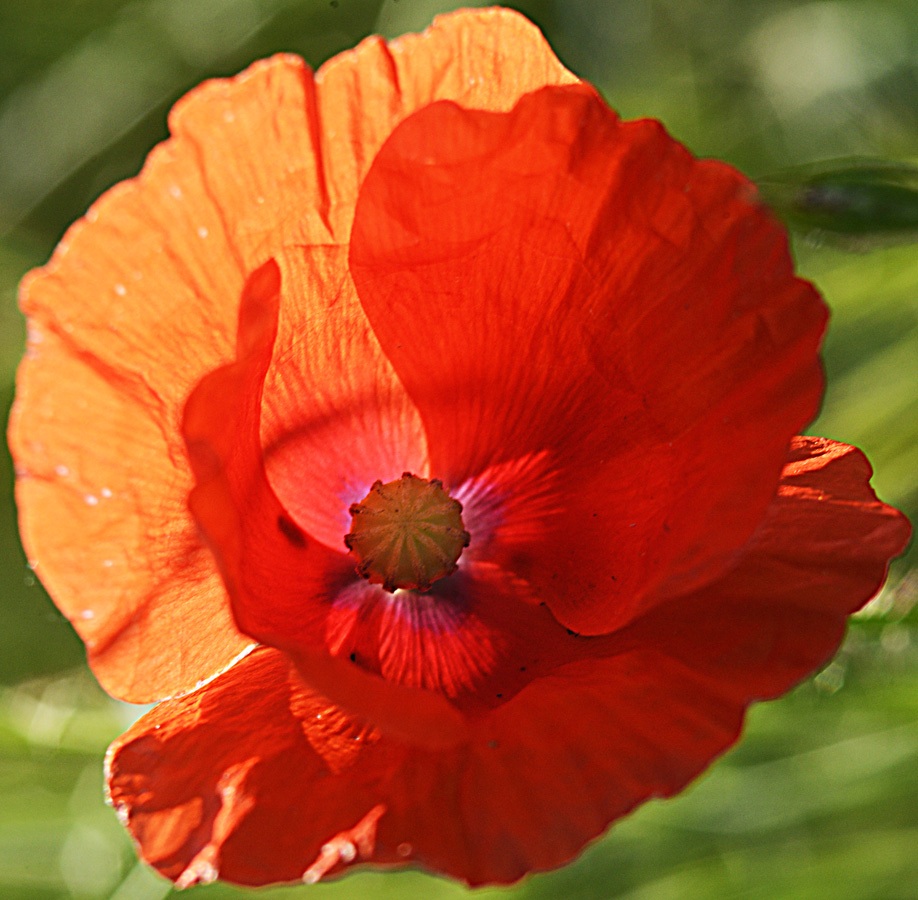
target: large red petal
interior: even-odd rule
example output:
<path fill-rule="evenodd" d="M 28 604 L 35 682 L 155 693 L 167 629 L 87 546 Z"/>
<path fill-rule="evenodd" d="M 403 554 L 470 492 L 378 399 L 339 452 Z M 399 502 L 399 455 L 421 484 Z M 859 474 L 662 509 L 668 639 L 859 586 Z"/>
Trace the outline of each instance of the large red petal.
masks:
<path fill-rule="evenodd" d="M 507 114 L 471 111 L 450 103 L 433 104 L 402 123 L 383 146 L 362 187 L 352 236 L 351 268 L 367 317 L 426 424 L 432 473 L 455 485 L 491 466 L 539 456 L 553 502 L 540 539 L 503 561 L 532 584 L 564 623 L 581 632 L 600 633 L 619 627 L 658 599 L 703 583 L 724 570 L 760 520 L 775 489 L 788 441 L 815 412 L 822 385 L 817 353 L 826 314 L 812 287 L 794 278 L 782 230 L 753 200 L 751 184 L 724 164 L 697 162 L 653 122 L 620 123 L 589 87 L 574 86 L 534 91 Z"/>
<path fill-rule="evenodd" d="M 753 701 L 782 694 L 829 658 L 843 636 L 846 617 L 880 589 L 891 557 L 901 552 L 909 537 L 909 525 L 901 514 L 877 500 L 869 486 L 870 469 L 861 453 L 854 448 L 817 438 L 794 439 L 778 495 L 735 569 L 714 585 L 658 607 L 619 634 L 617 643 L 587 638 L 602 655 L 571 664 L 535 682 L 480 723 L 463 755 L 400 768 L 387 788 L 413 797 L 415 791 L 452 783 L 458 830 L 437 831 L 423 810 L 410 814 L 423 828 L 402 827 L 401 834 L 429 834 L 415 849 L 427 866 L 457 873 L 471 881 L 510 881 L 532 869 L 556 865 L 577 853 L 588 839 L 644 799 L 675 794 L 739 736 L 744 709 Z M 381 840 L 390 834 L 386 815 L 378 826 Z"/>
<path fill-rule="evenodd" d="M 645 791 L 667 792 L 693 775 L 738 728 L 737 715 L 717 709 L 716 698 L 702 681 L 652 651 L 645 660 L 634 654 L 537 685 L 475 729 L 469 740 L 447 751 L 427 751 L 388 739 L 339 710 L 299 682 L 276 651 L 258 650 L 196 693 L 162 703 L 114 744 L 108 756 L 107 776 L 111 801 L 137 841 L 144 859 L 183 887 L 217 878 L 254 885 L 340 872 L 351 862 L 395 864 L 413 861 L 474 883 L 513 881 L 527 871 L 557 864 L 573 854 Z M 658 746 L 660 720 L 670 725 L 665 746 Z M 646 714 L 645 701 L 663 698 L 654 713 Z"/>
<path fill-rule="evenodd" d="M 487 714 L 475 717 L 464 740 L 440 751 L 402 743 L 345 713 L 302 684 L 274 651 L 258 651 L 193 695 L 163 703 L 114 744 L 108 763 L 111 796 L 151 864 L 184 885 L 217 876 L 251 885 L 342 872 L 351 862 L 398 863 L 411 861 L 471 882 L 510 882 L 530 871 L 564 863 L 616 818 L 646 799 L 676 793 L 737 738 L 748 703 L 783 692 L 827 658 L 838 644 L 846 614 L 866 600 L 881 582 L 890 556 L 901 550 L 910 530 L 901 515 L 875 500 L 866 481 L 870 473 L 858 451 L 818 438 L 797 439 L 776 501 L 739 566 L 715 586 L 663 605 L 611 639 L 581 638 L 596 654 L 548 673 Z"/>

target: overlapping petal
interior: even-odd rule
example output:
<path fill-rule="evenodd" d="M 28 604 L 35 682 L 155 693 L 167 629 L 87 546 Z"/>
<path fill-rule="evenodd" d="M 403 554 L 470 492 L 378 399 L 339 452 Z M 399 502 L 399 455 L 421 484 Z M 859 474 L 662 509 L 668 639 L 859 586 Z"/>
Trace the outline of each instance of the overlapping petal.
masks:
<path fill-rule="evenodd" d="M 433 104 L 402 123 L 384 145 L 364 181 L 356 211 L 350 257 L 356 288 L 374 332 L 422 417 L 428 436 L 431 471 L 454 485 L 495 465 L 538 454 L 558 500 L 546 518 L 542 540 L 500 561 L 531 584 L 565 625 L 585 633 L 604 633 L 620 626 L 663 597 L 706 583 L 724 570 L 756 526 L 774 491 L 789 439 L 815 412 L 822 384 L 817 354 L 826 312 L 812 287 L 794 277 L 782 231 L 751 197 L 751 185 L 725 165 L 697 162 L 654 122 L 621 123 L 588 86 L 546 87 L 525 97 L 508 115 L 473 111 L 448 103 Z"/>
<path fill-rule="evenodd" d="M 477 714 L 514 695 L 534 679 L 585 653 L 584 646 L 499 568 L 479 559 L 423 595 L 391 594 L 359 580 L 342 541 L 337 548 L 320 539 L 285 505 L 283 493 L 271 484 L 271 452 L 263 453 L 261 431 L 267 375 L 278 362 L 278 318 L 282 297 L 311 293 L 309 282 L 296 278 L 305 271 L 291 262 L 286 274 L 292 284 L 285 287 L 281 269 L 273 261 L 262 266 L 248 282 L 241 308 L 237 361 L 208 375 L 194 391 L 186 407 L 183 429 L 197 483 L 189 499 L 192 511 L 219 564 L 239 628 L 251 638 L 287 651 L 309 681 L 330 699 L 404 739 L 425 745 L 457 742 L 468 729 L 458 712 Z M 348 470 L 342 441 L 312 440 L 310 434 L 293 473 L 307 486 L 322 473 Z M 341 435 L 353 444 L 358 461 L 380 451 L 373 442 L 392 409 L 382 404 L 345 417 Z M 310 326 L 304 317 L 304 334 L 328 332 L 338 353 L 348 353 L 349 342 L 366 340 L 359 326 L 341 329 L 335 302 L 329 315 Z M 296 409 L 305 410 L 326 398 L 321 379 L 314 390 L 306 390 Z M 326 487 L 325 508 L 346 513 L 346 502 Z M 283 469 L 298 460 L 280 457 L 273 482 L 286 486 Z M 315 340 L 314 373 L 323 372 L 322 340 Z M 471 503 L 473 520 L 488 517 Z M 375 390 L 385 385 L 384 373 L 367 368 L 380 377 Z"/>
<path fill-rule="evenodd" d="M 612 820 L 646 798 L 674 794 L 737 738 L 747 704 L 785 691 L 835 651 L 848 614 L 874 592 L 884 576 L 888 558 L 902 549 L 910 529 L 902 516 L 876 500 L 867 483 L 869 470 L 856 449 L 813 438 L 795 440 L 778 495 L 762 528 L 733 572 L 703 591 L 660 605 L 614 639 L 580 638 L 593 651 L 538 680 L 473 723 L 465 741 L 435 752 L 391 738 L 306 689 L 276 653 L 259 650 L 196 694 L 160 705 L 113 746 L 109 764 L 111 792 L 150 863 L 171 877 L 192 880 L 210 872 L 248 885 L 297 879 L 307 872 L 341 871 L 350 862 L 416 863 L 475 883 L 513 881 L 528 871 L 557 865 L 573 855 Z M 785 528 L 818 530 L 816 542 L 785 540 Z"/>
<path fill-rule="evenodd" d="M 382 142 L 401 119 L 433 100 L 449 98 L 481 108 L 506 110 L 524 93 L 545 84 L 574 82 L 531 23 L 510 11 L 490 10 L 441 18 L 428 32 L 387 44 L 377 37 L 328 63 L 314 76 L 302 60 L 285 54 L 256 64 L 235 78 L 206 82 L 179 102 L 170 116 L 171 138 L 151 153 L 141 175 L 108 191 L 66 235 L 49 264 L 25 279 L 20 297 L 37 342 L 20 370 L 11 441 L 22 476 L 18 486 L 24 541 L 51 592 L 87 640 L 91 665 L 107 690 L 128 700 L 147 701 L 190 688 L 228 663 L 247 643 L 225 613 L 225 594 L 184 504 L 191 479 L 178 424 L 186 398 L 203 375 L 232 360 L 240 297 L 246 277 L 287 242 L 347 243 L 359 183 Z M 92 552 L 79 560 L 72 547 L 74 534 L 107 535 L 105 557 Z M 97 424 L 95 413 L 78 417 L 79 410 L 117 410 L 118 425 Z M 104 488 L 120 495 L 120 503 L 82 504 Z M 214 638 L 202 643 L 193 622 L 211 621 Z M 90 428 L 116 441 L 85 440 Z M 101 565 L 108 559 L 132 559 L 132 565 Z M 56 389 L 74 379 L 73 389 Z"/>
<path fill-rule="evenodd" d="M 460 718 L 442 696 L 410 686 L 389 685 L 351 661 L 329 653 L 325 624 L 335 597 L 356 578 L 353 561 L 342 550 L 334 550 L 300 528 L 281 503 L 268 479 L 259 436 L 264 379 L 271 363 L 277 328 L 282 275 L 273 260 L 257 270 L 247 285 L 241 309 L 237 361 L 206 376 L 188 400 L 182 427 L 197 483 L 190 497 L 191 509 L 214 554 L 226 584 L 235 619 L 241 630 L 252 638 L 289 652 L 311 684 L 361 715 L 372 710 L 378 721 L 404 736 L 434 744 L 454 741 L 463 728 Z"/>

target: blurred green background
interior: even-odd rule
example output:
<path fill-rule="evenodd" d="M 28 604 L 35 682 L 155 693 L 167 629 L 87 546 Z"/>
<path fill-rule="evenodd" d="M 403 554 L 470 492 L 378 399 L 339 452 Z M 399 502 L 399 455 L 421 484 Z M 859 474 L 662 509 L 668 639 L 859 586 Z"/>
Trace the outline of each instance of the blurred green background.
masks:
<path fill-rule="evenodd" d="M 563 871 L 532 877 L 514 888 L 478 892 L 482 897 L 545 898 L 918 898 L 918 577 L 915 548 L 894 566 L 889 586 L 857 619 L 837 660 L 787 697 L 752 710 L 745 740 L 679 799 L 645 805 Z M 435 13 L 461 5 L 422 0 L 0 0 L 0 368 L 3 410 L 7 410 L 24 334 L 14 295 L 23 272 L 44 262 L 64 230 L 104 188 L 138 171 L 149 148 L 165 136 L 165 114 L 175 99 L 204 77 L 234 73 L 257 58 L 281 49 L 300 53 L 314 66 L 375 30 L 389 36 L 425 27 Z M 534 0 L 517 6 L 539 23 L 567 66 L 598 85 L 625 117 L 655 116 L 699 155 L 724 158 L 757 179 L 824 159 L 863 157 L 915 162 L 918 155 L 918 5 L 914 0 L 801 2 L 702 0 Z M 137 864 L 129 841 L 101 799 L 101 761 L 106 744 L 139 713 L 104 696 L 85 667 L 81 646 L 26 567 L 16 534 L 9 459 L 3 455 L 0 479 L 0 897 L 150 900 L 170 895 L 170 885 Z M 915 516 L 918 511 L 918 245 L 908 240 L 860 240 L 856 253 L 821 234 L 797 232 L 794 243 L 800 270 L 821 288 L 834 313 L 825 352 L 830 388 L 814 432 L 861 445 L 873 461 L 879 495 Z M 411 872 L 392 875 L 356 874 L 334 884 L 260 891 L 261 897 L 374 898 L 455 898 L 469 893 L 450 882 Z M 219 885 L 196 889 L 203 898 L 239 897 L 245 892 Z"/>

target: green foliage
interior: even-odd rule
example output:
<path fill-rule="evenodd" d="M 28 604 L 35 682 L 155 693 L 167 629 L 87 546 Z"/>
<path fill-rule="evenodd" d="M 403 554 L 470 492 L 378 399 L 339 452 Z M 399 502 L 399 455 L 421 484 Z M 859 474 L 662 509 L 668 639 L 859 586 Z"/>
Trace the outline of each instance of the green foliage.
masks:
<path fill-rule="evenodd" d="M 844 245 L 865 249 L 888 241 L 918 241 L 918 168 L 908 165 L 865 161 L 832 164 L 786 173 L 771 179 L 760 179 L 759 184 L 764 199 L 795 228 L 811 235 L 833 239 Z"/>
<path fill-rule="evenodd" d="M 600 86 L 624 116 L 657 116 L 697 153 L 725 158 L 753 176 L 786 171 L 792 175 L 762 180 L 766 196 L 799 232 L 796 249 L 802 273 L 820 287 L 834 313 L 825 351 L 829 390 L 814 432 L 861 445 L 874 463 L 878 494 L 918 516 L 918 256 L 907 240 L 916 229 L 914 156 L 918 131 L 918 10 L 912 0 L 737 3 L 733 0 L 534 0 L 512 4 L 535 18 L 568 65 Z M 891 586 L 857 619 L 842 653 L 827 669 L 786 698 L 753 709 L 745 741 L 682 797 L 642 808 L 567 868 L 477 896 L 658 899 L 728 897 L 820 900 L 915 897 L 918 878 L 918 579 L 915 548 L 895 566 Z M 232 73 L 259 56 L 290 49 L 316 64 L 376 29 L 390 35 L 425 26 L 434 13 L 460 5 L 439 0 L 28 0 L 2 0 L 0 18 L 0 398 L 7 408 L 23 329 L 15 307 L 15 284 L 28 268 L 43 263 L 66 226 L 106 187 L 138 170 L 149 147 L 165 136 L 165 113 L 176 98 L 205 77 Z M 133 848 L 101 796 L 101 760 L 106 744 L 139 712 L 105 698 L 84 667 L 81 646 L 28 570 L 15 533 L 11 465 L 0 457 L 0 729 L 0 896 L 20 900 L 60 898 L 160 900 L 171 886 L 136 863 Z M 264 890 L 259 897 L 452 898 L 468 895 L 461 886 L 418 873 L 365 873 L 326 886 Z M 217 900 L 246 894 L 217 884 L 197 892 Z M 818 160 L 867 157 L 883 163 L 822 166 Z M 867 253 L 844 253 L 853 242 Z"/>

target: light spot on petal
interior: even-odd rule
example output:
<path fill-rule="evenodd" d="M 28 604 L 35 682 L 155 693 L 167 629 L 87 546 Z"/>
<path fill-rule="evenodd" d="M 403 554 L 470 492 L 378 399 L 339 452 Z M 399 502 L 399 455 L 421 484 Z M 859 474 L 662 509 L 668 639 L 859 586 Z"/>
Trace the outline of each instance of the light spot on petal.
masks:
<path fill-rule="evenodd" d="M 96 495 L 88 494 L 83 498 L 87 505 L 94 506 L 98 505 L 99 499 Z"/>
<path fill-rule="evenodd" d="M 182 190 L 180 186 L 176 184 L 174 184 L 169 187 L 169 192 L 172 197 L 178 199 L 182 197 Z"/>
<path fill-rule="evenodd" d="M 215 865 L 208 859 L 199 857 L 195 858 L 181 874 L 175 883 L 176 888 L 180 890 L 197 885 L 214 883 L 218 877 L 218 871 Z M 202 853 L 211 849 L 209 844 Z"/>
<path fill-rule="evenodd" d="M 90 609 L 84 609 L 79 614 L 81 619 L 88 620 L 94 618 L 94 610 Z"/>
<path fill-rule="evenodd" d="M 56 465 L 54 470 L 57 475 L 61 477 L 66 477 L 71 473 L 68 466 L 61 464 Z"/>
<path fill-rule="evenodd" d="M 117 283 L 114 287 L 115 293 L 119 296 L 125 296 L 127 292 L 125 285 L 121 283 Z"/>
<path fill-rule="evenodd" d="M 204 226 L 199 226 L 197 230 L 198 236 L 203 239 L 208 237 L 209 233 L 208 229 Z"/>
<path fill-rule="evenodd" d="M 371 858 L 375 850 L 377 823 L 386 810 L 386 806 L 381 803 L 374 807 L 352 828 L 340 833 L 321 847 L 318 857 L 302 876 L 302 881 L 307 884 L 315 884 L 323 877 L 340 865 L 347 865 L 357 860 L 367 860 Z"/>

